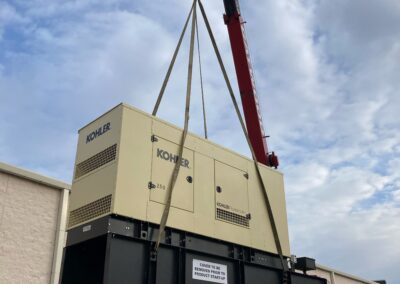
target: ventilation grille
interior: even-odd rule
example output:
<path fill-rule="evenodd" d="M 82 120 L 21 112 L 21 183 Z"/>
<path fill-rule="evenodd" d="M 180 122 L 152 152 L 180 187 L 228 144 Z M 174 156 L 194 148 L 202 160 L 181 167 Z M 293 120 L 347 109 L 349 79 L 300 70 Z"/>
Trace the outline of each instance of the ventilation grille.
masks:
<path fill-rule="evenodd" d="M 110 212 L 111 208 L 111 201 L 112 195 L 108 195 L 95 201 L 74 210 L 70 212 L 68 224 L 69 228 L 89 220 Z"/>
<path fill-rule="evenodd" d="M 76 179 L 91 172 L 92 171 L 116 159 L 116 154 L 117 144 L 115 144 L 111 146 L 82 162 L 77 165 L 76 164 L 75 179 Z"/>
<path fill-rule="evenodd" d="M 218 219 L 226 221 L 232 223 L 242 226 L 247 227 L 249 227 L 249 218 L 245 217 L 247 216 L 242 216 L 238 214 L 233 213 L 228 211 L 217 208 L 216 210 L 217 218 Z"/>

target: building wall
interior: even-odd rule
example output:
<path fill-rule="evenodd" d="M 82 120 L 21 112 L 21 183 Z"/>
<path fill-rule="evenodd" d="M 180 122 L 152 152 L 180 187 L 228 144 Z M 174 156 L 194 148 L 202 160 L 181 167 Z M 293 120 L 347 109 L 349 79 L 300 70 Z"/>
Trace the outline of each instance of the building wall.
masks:
<path fill-rule="evenodd" d="M 314 271 L 309 271 L 308 274 L 311 275 L 317 276 L 326 279 L 328 284 L 376 284 L 376 282 L 371 281 L 363 279 L 359 277 L 343 272 L 324 266 L 320 265 L 317 264 L 317 269 Z M 301 270 L 297 272 L 301 273 Z"/>
<path fill-rule="evenodd" d="M 53 262 L 60 258 L 59 253 L 55 253 L 55 249 L 60 243 L 59 239 L 63 237 L 58 228 L 61 214 L 60 204 L 64 195 L 64 190 L 47 185 L 40 181 L 40 176 L 36 176 L 36 180 L 9 172 L 4 172 L 0 164 L 0 283 L 50 283 L 52 279 L 57 279 L 51 272 L 58 272 L 53 266 Z"/>
<path fill-rule="evenodd" d="M 27 283 L 31 284 L 40 283 L 58 283 L 62 256 L 62 251 L 65 244 L 68 200 L 70 185 L 27 171 L 4 164 L 0 162 L 0 284 Z M 376 283 L 342 272 L 317 264 L 317 270 L 308 273 L 327 279 L 327 284 L 376 284 Z"/>

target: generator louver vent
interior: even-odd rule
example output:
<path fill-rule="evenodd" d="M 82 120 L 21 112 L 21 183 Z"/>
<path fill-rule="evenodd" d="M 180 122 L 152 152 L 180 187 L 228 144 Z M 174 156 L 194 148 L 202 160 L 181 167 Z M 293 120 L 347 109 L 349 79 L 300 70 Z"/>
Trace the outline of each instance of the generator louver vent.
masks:
<path fill-rule="evenodd" d="M 217 218 L 218 219 L 232 223 L 242 226 L 247 227 L 249 227 L 249 218 L 245 217 L 247 216 L 242 216 L 238 214 L 233 213 L 228 211 L 217 208 L 216 210 Z"/>
<path fill-rule="evenodd" d="M 76 165 L 75 178 L 76 179 L 87 174 L 96 169 L 116 159 L 116 154 L 117 144 L 115 144 L 111 146 L 102 151 L 95 155 Z"/>
<path fill-rule="evenodd" d="M 70 212 L 68 224 L 69 228 L 81 223 L 85 222 L 89 220 L 110 212 L 111 208 L 111 203 L 112 195 L 108 195 L 95 201 L 74 210 Z"/>

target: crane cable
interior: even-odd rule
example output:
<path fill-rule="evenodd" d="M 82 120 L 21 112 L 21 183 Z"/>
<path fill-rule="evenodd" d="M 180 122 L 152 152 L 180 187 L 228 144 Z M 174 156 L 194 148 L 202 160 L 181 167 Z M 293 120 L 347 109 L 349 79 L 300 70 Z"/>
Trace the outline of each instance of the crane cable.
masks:
<path fill-rule="evenodd" d="M 174 59 L 176 59 L 176 56 L 179 50 L 180 44 L 186 29 L 190 16 L 192 16 L 192 23 L 190 43 L 188 73 L 185 111 L 184 128 L 179 146 L 178 154 L 178 158 L 175 164 L 174 168 L 167 190 L 167 198 L 161 220 L 157 240 L 154 249 L 153 253 L 157 254 L 160 244 L 162 238 L 165 232 L 165 228 L 167 223 L 171 206 L 172 199 L 172 195 L 179 173 L 181 165 L 183 152 L 188 129 L 190 106 L 191 91 L 192 81 L 194 49 L 195 33 L 195 24 L 197 17 L 196 8 L 197 0 L 194 0 L 191 11 L 189 14 L 184 30 L 181 36 L 180 41 L 174 55 Z M 156 113 L 163 94 L 161 91 L 155 107 L 155 111 L 152 113 Z M 169 69 L 168 72 L 172 71 L 173 65 L 172 61 Z M 165 81 L 162 90 L 165 90 L 165 87 L 168 80 Z M 170 77 L 168 73 L 166 79 Z"/>
<path fill-rule="evenodd" d="M 253 148 L 242 116 L 236 99 L 228 76 L 218 48 L 206 14 L 203 6 L 201 0 L 198 0 L 199 6 L 208 32 L 215 52 L 222 72 L 234 106 L 244 134 L 245 136 L 252 155 L 256 170 L 257 176 L 262 188 L 262 191 L 268 214 L 270 221 L 276 248 L 280 258 L 282 268 L 286 273 L 287 269 L 283 256 L 282 248 L 274 216 L 268 194 L 261 173 L 259 165 L 256 158 L 255 153 Z"/>

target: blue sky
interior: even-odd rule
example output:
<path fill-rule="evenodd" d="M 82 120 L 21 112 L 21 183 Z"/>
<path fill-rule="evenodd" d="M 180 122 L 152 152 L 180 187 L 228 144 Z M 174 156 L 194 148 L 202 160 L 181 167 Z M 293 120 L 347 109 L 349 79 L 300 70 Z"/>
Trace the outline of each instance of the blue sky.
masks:
<path fill-rule="evenodd" d="M 315 257 L 320 263 L 370 279 L 385 278 L 396 284 L 400 278 L 400 126 L 399 122 L 400 100 L 400 2 L 396 0 L 338 0 L 334 1 L 320 0 L 242 0 L 241 7 L 247 23 L 248 36 L 266 132 L 270 135 L 270 148 L 278 152 L 285 177 L 292 250 L 294 254 Z M 0 2 L 0 160 L 69 182 L 72 175 L 78 129 L 123 100 L 150 113 L 191 2 L 174 0 L 167 1 L 83 0 L 77 1 L 15 0 Z M 248 155 L 247 148 L 204 29 L 200 26 L 205 82 L 205 88 L 211 140 Z M 186 74 L 187 44 L 177 63 L 160 112 L 162 118 L 182 126 Z M 222 19 L 224 1 L 204 1 L 225 62 L 237 92 L 227 31 Z M 199 80 L 195 79 L 190 127 L 193 132 L 202 134 Z M 193 78 L 198 78 L 197 68 Z"/>

